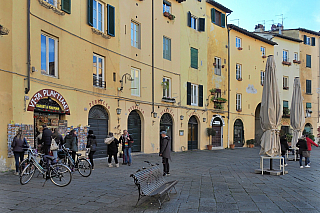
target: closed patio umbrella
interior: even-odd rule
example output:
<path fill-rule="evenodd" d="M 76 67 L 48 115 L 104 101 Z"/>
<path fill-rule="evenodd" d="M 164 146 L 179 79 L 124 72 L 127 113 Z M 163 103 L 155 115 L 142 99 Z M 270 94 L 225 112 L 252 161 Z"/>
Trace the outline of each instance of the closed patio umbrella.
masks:
<path fill-rule="evenodd" d="M 298 138 L 302 136 L 302 131 L 304 127 L 305 119 L 305 115 L 303 107 L 303 100 L 301 92 L 301 87 L 300 80 L 297 76 L 294 80 L 293 91 L 291 106 L 290 115 L 290 123 L 293 129 L 292 146 L 292 148 L 295 148 L 298 141 Z"/>
<path fill-rule="evenodd" d="M 260 155 L 266 155 L 272 157 L 279 156 L 281 155 L 280 136 L 279 134 L 280 132 L 278 128 L 280 124 L 282 116 L 282 111 L 277 81 L 275 69 L 276 69 L 275 63 L 273 55 L 269 55 L 267 61 L 265 71 L 265 77 L 262 97 L 260 115 L 260 121 L 263 132 L 261 139 L 261 146 Z"/>

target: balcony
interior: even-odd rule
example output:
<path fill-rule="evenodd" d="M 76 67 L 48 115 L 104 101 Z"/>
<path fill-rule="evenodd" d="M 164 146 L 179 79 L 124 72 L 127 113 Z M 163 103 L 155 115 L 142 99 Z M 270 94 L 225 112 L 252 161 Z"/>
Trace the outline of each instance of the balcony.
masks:
<path fill-rule="evenodd" d="M 282 61 L 282 64 L 285 65 L 291 66 L 291 62 L 286 61 Z"/>
<path fill-rule="evenodd" d="M 101 79 L 103 78 L 98 78 L 94 76 L 93 77 L 93 86 L 99 87 L 102 88 L 106 88 L 106 82 Z"/>
<path fill-rule="evenodd" d="M 176 100 L 174 98 L 164 97 L 162 99 L 163 102 L 174 103 L 176 103 Z"/>
<path fill-rule="evenodd" d="M 300 64 L 301 64 L 301 61 L 295 60 L 293 60 L 293 63 Z"/>

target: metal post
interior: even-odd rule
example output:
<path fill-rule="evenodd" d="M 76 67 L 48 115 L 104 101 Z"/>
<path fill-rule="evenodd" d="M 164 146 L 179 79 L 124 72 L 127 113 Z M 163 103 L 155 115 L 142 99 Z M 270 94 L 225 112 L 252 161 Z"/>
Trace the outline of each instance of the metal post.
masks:
<path fill-rule="evenodd" d="M 154 0 L 152 0 L 152 111 L 151 116 L 153 116 L 154 110 Z"/>
<path fill-rule="evenodd" d="M 270 170 L 273 170 L 273 159 L 270 159 Z"/>

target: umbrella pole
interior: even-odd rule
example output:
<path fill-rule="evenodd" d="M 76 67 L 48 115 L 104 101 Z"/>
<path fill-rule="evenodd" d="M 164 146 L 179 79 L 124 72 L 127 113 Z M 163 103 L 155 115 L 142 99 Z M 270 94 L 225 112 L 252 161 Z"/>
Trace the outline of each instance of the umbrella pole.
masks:
<path fill-rule="evenodd" d="M 273 170 L 273 159 L 270 159 L 270 170 Z"/>

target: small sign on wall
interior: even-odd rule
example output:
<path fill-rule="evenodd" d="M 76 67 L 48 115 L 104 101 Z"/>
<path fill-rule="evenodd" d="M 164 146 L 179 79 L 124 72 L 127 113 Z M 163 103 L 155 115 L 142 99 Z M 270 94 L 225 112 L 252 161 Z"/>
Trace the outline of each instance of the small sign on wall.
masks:
<path fill-rule="evenodd" d="M 179 130 L 179 136 L 183 136 L 184 134 L 184 130 Z"/>

